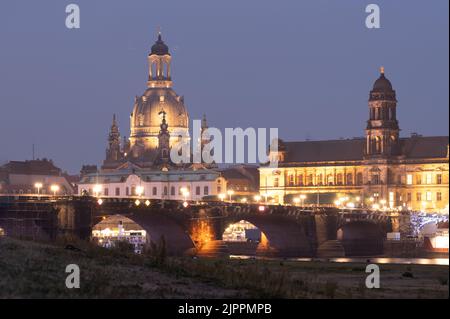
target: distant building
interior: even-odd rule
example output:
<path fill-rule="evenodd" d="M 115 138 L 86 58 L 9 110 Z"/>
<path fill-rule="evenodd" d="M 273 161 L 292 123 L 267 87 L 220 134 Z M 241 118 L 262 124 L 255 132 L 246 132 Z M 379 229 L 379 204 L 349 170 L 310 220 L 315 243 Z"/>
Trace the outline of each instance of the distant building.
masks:
<path fill-rule="evenodd" d="M 221 174 L 227 183 L 227 190 L 233 190 L 235 199 L 239 200 L 240 199 L 246 198 L 250 201 L 255 195 L 259 194 L 259 171 L 257 166 L 249 165 L 237 165 L 231 167 L 222 169 L 220 170 Z"/>
<path fill-rule="evenodd" d="M 36 185 L 39 185 L 39 193 L 44 194 L 54 194 L 50 189 L 52 185 L 56 185 L 59 187 L 58 194 L 66 194 L 68 195 L 76 193 L 76 180 L 71 176 L 62 172 L 60 168 L 56 167 L 51 160 L 44 159 L 40 160 L 18 161 L 12 161 L 0 167 L 0 194 L 34 194 L 38 191 Z"/>
<path fill-rule="evenodd" d="M 269 153 L 271 157 L 275 157 L 280 161 L 277 169 L 266 166 L 260 167 L 260 194 L 270 196 L 278 203 L 291 203 L 302 195 L 305 204 L 331 204 L 340 198 L 376 207 L 404 208 L 433 212 L 444 211 L 448 212 L 449 196 L 449 156 L 448 152 L 449 136 L 424 137 L 416 134 L 405 138 L 399 136 L 400 130 L 397 118 L 397 107 L 396 92 L 382 70 L 380 76 L 375 82 L 369 96 L 369 116 L 364 138 L 337 140 L 290 142 L 279 141 L 278 151 Z"/>

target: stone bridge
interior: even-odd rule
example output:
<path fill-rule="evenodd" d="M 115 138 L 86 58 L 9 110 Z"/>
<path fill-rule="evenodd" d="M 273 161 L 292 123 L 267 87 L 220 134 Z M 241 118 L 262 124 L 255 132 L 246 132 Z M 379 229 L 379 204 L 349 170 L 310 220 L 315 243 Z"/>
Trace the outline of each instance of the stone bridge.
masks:
<path fill-rule="evenodd" d="M 382 254 L 383 250 L 383 242 L 387 232 L 398 231 L 401 227 L 400 223 L 408 223 L 409 217 L 386 213 L 355 210 L 344 212 L 334 208 L 324 208 L 312 210 L 300 207 L 212 202 L 195 204 L 191 203 L 185 208 L 182 202 L 157 200 L 136 202 L 136 198 L 112 199 L 104 199 L 100 202 L 94 197 L 40 197 L 5 196 L 0 198 L 0 227 L 6 235 L 26 238 L 55 240 L 58 236 L 72 235 L 89 241 L 93 226 L 111 217 L 119 215 L 129 219 L 146 231 L 152 241 L 156 243 L 163 238 L 169 254 L 178 255 L 201 252 L 210 242 L 220 241 L 225 230 L 230 224 L 244 220 L 256 226 L 263 234 L 263 239 L 256 248 L 256 253 L 267 256 L 300 257 L 312 257 L 326 250 L 330 243 L 339 243 L 342 247 L 344 255 L 349 256 Z"/>

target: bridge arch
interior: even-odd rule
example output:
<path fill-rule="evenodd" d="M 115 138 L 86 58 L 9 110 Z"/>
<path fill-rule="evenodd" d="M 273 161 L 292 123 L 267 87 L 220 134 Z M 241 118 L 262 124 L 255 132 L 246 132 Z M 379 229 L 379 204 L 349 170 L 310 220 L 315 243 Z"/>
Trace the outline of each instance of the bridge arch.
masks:
<path fill-rule="evenodd" d="M 145 244 L 147 245 L 152 242 L 158 244 L 163 238 L 165 242 L 167 253 L 171 255 L 183 255 L 191 253 L 195 247 L 187 231 L 180 225 L 173 220 L 161 214 L 137 214 L 114 214 L 106 216 L 97 223 L 93 228 L 94 230 L 98 230 L 102 228 L 102 224 L 105 225 L 120 221 L 124 224 L 133 225 L 136 229 L 133 230 L 144 230 L 146 235 Z"/>
<path fill-rule="evenodd" d="M 373 221 L 365 220 L 358 220 L 345 223 L 340 226 L 337 231 L 337 239 L 342 243 L 344 250 L 346 256 L 370 256 L 383 254 L 383 246 L 385 234 L 379 224 Z"/>
<path fill-rule="evenodd" d="M 306 257 L 313 256 L 313 244 L 306 234 L 302 226 L 294 222 L 290 219 L 279 216 L 273 216 L 249 214 L 249 215 L 229 217 L 225 221 L 223 225 L 222 234 L 227 227 L 242 220 L 247 222 L 253 225 L 261 231 L 262 237 L 260 244 L 258 245 L 256 253 L 259 255 L 274 257 L 278 256 L 289 257 Z"/>

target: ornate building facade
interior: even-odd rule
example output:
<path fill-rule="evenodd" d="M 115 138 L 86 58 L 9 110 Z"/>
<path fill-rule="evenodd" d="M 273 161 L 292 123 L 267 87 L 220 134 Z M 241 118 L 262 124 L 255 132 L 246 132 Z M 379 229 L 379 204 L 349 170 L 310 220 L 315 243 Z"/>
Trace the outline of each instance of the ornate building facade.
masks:
<path fill-rule="evenodd" d="M 172 87 L 171 64 L 172 57 L 167 46 L 162 39 L 159 33 L 156 43 L 151 47 L 151 51 L 148 57 L 148 75 L 147 88 L 143 95 L 135 98 L 132 112 L 130 118 L 130 138 L 121 137 L 115 114 L 112 122 L 108 138 L 108 146 L 106 150 L 106 157 L 100 170 L 88 165 L 84 167 L 81 180 L 79 184 L 79 194 L 89 194 L 104 197 L 113 197 L 136 196 L 148 198 L 184 200 L 183 199 L 201 200 L 204 196 L 213 196 L 226 191 L 226 182 L 220 171 L 216 170 L 216 165 L 180 163 L 172 163 L 170 156 L 171 148 L 177 143 L 186 143 L 190 142 L 189 129 L 189 116 L 185 106 L 183 97 L 176 94 Z M 208 127 L 204 116 L 201 127 L 202 132 Z M 202 134 L 201 146 L 208 142 Z"/>
<path fill-rule="evenodd" d="M 338 140 L 292 142 L 279 141 L 278 151 L 269 154 L 278 158 L 279 164 L 277 169 L 261 166 L 260 171 L 260 193 L 280 203 L 292 202 L 296 198 L 301 197 L 305 204 L 332 204 L 336 199 L 350 197 L 361 204 L 435 212 L 448 211 L 449 197 L 449 155 L 448 150 L 449 140 L 448 136 L 425 137 L 415 134 L 410 137 L 404 138 L 399 135 L 400 129 L 397 117 L 397 104 L 396 93 L 386 76 L 382 67 L 380 76 L 375 82 L 369 96 L 369 118 L 365 132 L 365 138 Z"/>

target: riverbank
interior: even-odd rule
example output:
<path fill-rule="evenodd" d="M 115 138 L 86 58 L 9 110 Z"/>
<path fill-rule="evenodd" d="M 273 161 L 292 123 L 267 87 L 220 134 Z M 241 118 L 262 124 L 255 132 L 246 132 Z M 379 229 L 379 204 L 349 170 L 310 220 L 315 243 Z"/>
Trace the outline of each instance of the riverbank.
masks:
<path fill-rule="evenodd" d="M 430 265 L 399 265 L 381 264 L 381 289 L 366 289 L 365 284 L 365 263 L 338 263 L 319 261 L 302 262 L 273 260 L 248 260 L 169 258 L 163 254 L 145 255 L 137 255 L 117 249 L 108 250 L 85 243 L 75 246 L 81 250 L 68 247 L 62 243 L 55 245 L 17 240 L 3 237 L 0 241 L 0 298 L 181 298 L 185 299 L 200 298 L 448 298 L 448 266 Z M 65 269 L 68 264 L 77 264 L 80 268 L 81 289 L 66 289 L 65 284 L 66 276 Z"/>

